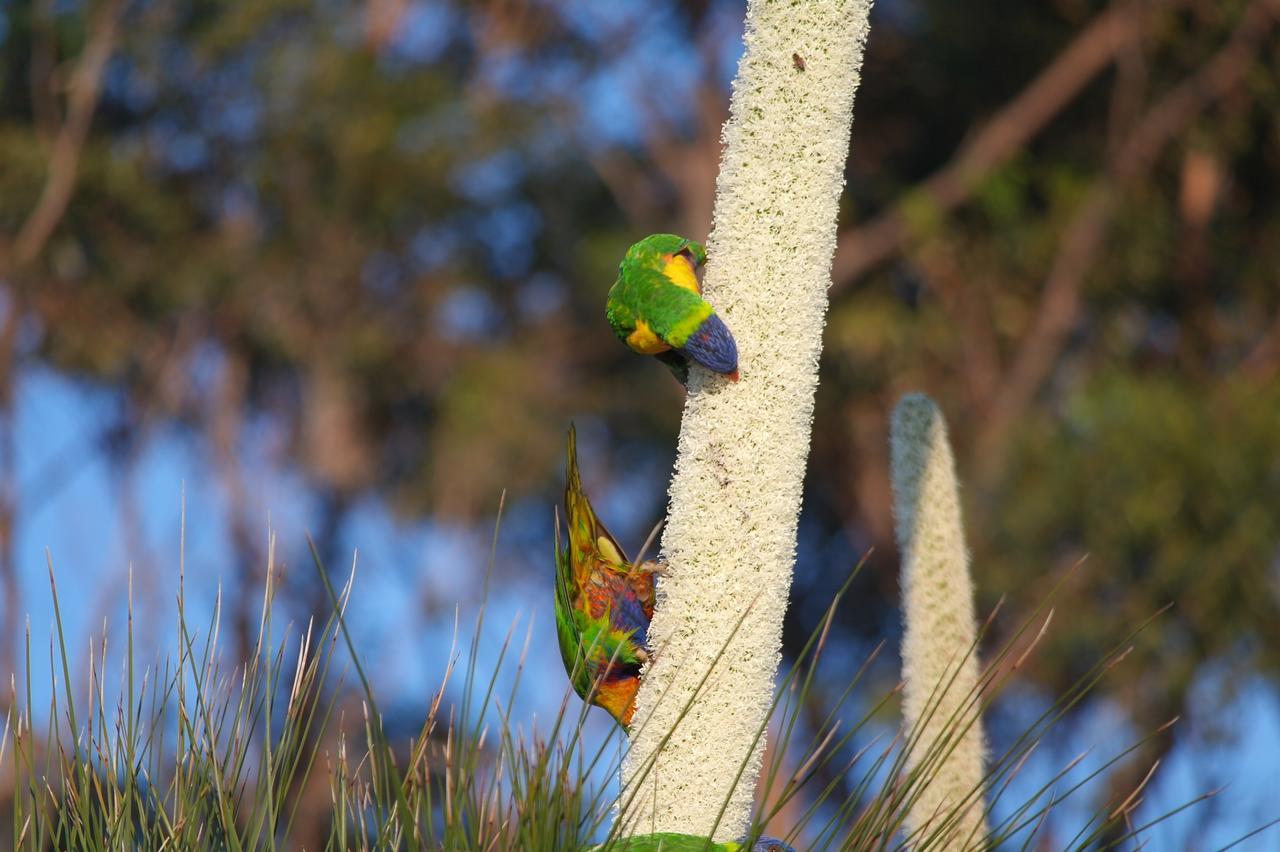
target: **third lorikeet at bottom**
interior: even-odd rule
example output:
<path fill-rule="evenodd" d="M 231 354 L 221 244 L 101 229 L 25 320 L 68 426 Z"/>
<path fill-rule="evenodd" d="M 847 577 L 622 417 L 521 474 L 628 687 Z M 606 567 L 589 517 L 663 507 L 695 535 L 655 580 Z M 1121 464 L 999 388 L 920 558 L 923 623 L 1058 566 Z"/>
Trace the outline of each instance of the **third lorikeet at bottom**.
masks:
<path fill-rule="evenodd" d="M 793 848 L 777 838 L 762 837 L 749 847 L 744 845 L 745 841 L 717 843 L 700 836 L 674 833 L 657 833 L 649 835 L 637 836 L 622 839 L 610 847 L 611 852 L 796 852 Z"/>
<path fill-rule="evenodd" d="M 630 725 L 642 665 L 649 659 L 645 644 L 655 602 L 655 575 L 662 567 L 653 561 L 634 566 L 598 517 L 583 490 L 577 464 L 575 430 L 571 427 L 568 433 L 565 502 L 568 542 L 562 549 L 558 518 L 556 525 L 556 583 L 555 610 L 558 639 L 564 663 L 576 693 L 586 701 L 606 709 L 623 727 Z"/>
<path fill-rule="evenodd" d="M 630 247 L 620 265 L 618 277 L 608 294 L 606 315 L 616 335 L 634 351 L 655 356 L 670 368 L 682 384 L 687 383 L 689 363 L 695 362 L 736 382 L 738 378 L 738 354 L 736 342 L 726 325 L 703 298 L 697 271 L 706 261 L 706 253 L 702 244 L 671 234 L 650 235 Z"/>

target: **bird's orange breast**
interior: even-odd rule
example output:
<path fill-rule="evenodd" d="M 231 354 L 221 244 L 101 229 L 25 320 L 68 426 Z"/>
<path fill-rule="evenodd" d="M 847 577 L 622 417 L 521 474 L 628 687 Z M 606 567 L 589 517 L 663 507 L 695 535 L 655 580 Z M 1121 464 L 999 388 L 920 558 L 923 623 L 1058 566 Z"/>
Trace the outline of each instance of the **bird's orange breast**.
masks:
<path fill-rule="evenodd" d="M 625 727 L 630 725 L 634 711 L 634 702 L 639 686 L 639 678 L 635 676 L 601 681 L 596 689 L 593 702 L 607 711 Z"/>

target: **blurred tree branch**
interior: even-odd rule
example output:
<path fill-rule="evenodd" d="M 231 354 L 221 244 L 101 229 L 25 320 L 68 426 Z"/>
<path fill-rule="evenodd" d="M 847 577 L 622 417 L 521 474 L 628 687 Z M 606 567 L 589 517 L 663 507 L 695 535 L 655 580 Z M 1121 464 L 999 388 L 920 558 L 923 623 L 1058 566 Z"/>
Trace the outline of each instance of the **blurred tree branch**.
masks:
<path fill-rule="evenodd" d="M 962 358 L 962 379 L 967 387 L 971 401 L 980 409 L 988 407 L 999 386 L 1001 370 L 998 334 L 992 319 L 991 302 L 995 285 L 976 276 L 962 264 L 962 247 L 954 240 L 941 234 L 922 245 L 912 258 L 914 265 L 937 294 L 942 307 L 958 324 L 957 344 Z"/>
<path fill-rule="evenodd" d="M 642 231 L 671 230 L 705 241 L 711 225 L 716 176 L 722 151 L 721 128 L 728 112 L 728 102 L 724 92 L 715 80 L 717 40 L 714 31 L 703 34 L 696 45 L 702 72 L 697 77 L 690 130 L 682 132 L 661 110 L 657 93 L 649 93 L 636 104 L 644 113 L 642 141 L 649 162 L 642 163 L 625 151 L 616 150 L 590 156 L 589 163 L 631 225 Z M 664 187 L 674 198 L 674 214 L 663 209 Z"/>
<path fill-rule="evenodd" d="M 100 96 L 103 73 L 116 45 L 123 0 L 107 0 L 95 13 L 89 26 L 87 42 L 70 78 L 66 114 L 58 126 L 50 153 L 46 181 L 39 200 L 19 231 L 10 249 L 0 246 L 0 270 L 25 267 L 41 252 L 66 209 L 74 189 L 81 150 L 87 137 Z"/>
<path fill-rule="evenodd" d="M 1269 381 L 1275 376 L 1280 365 L 1280 311 L 1277 311 L 1275 318 L 1242 362 L 1242 368 L 1245 373 L 1251 376 L 1260 384 Z"/>
<path fill-rule="evenodd" d="M 55 79 L 57 52 L 56 30 L 53 23 L 54 9 L 54 0 L 37 0 L 32 6 L 31 15 L 32 41 L 29 68 L 31 106 L 34 126 L 45 140 L 52 140 L 56 135 L 60 121 L 58 113 Z"/>
<path fill-rule="evenodd" d="M 258 506 L 251 501 L 242 466 L 242 434 L 247 405 L 249 370 L 242 352 L 227 351 L 208 410 L 203 414 L 212 450 L 212 461 L 227 501 L 226 511 L 235 575 L 232 609 L 233 659 L 241 663 L 247 662 L 253 646 L 254 619 L 250 609 L 255 593 L 263 584 L 266 560 L 258 545 L 253 529 L 263 516 Z M 251 521 L 251 513 L 259 521 Z"/>
<path fill-rule="evenodd" d="M 1141 118 L 1118 151 L 1109 169 L 1095 181 L 1066 229 L 1046 280 L 1036 312 L 1022 340 L 976 440 L 980 468 L 991 474 L 996 471 L 1003 440 L 1012 422 L 1024 411 L 1055 365 L 1079 314 L 1081 285 L 1101 250 L 1112 213 L 1123 192 L 1148 174 L 1167 145 L 1199 115 L 1241 82 L 1255 60 L 1260 43 L 1271 28 L 1280 5 L 1280 0 L 1257 0 L 1247 9 L 1225 47 L 1151 107 Z"/>
<path fill-rule="evenodd" d="M 9 629 L 0 634 L 0 665 L 7 674 L 17 670 L 13 629 L 19 621 L 17 617 L 20 593 L 14 551 L 14 536 L 18 502 L 15 424 L 15 346 L 26 312 L 25 301 L 15 279 L 40 254 L 64 213 L 73 191 L 81 150 L 86 139 L 99 98 L 105 65 L 114 51 L 123 0 L 107 0 L 89 23 L 87 41 L 70 79 L 66 116 L 60 121 L 47 94 L 54 78 L 55 46 L 49 7 L 43 6 L 36 14 L 37 43 L 32 51 L 31 86 L 33 121 L 49 130 L 56 126 L 48 161 L 46 178 L 39 200 L 24 221 L 11 246 L 0 237 L 0 282 L 6 284 L 8 300 L 0 326 L 0 585 Z"/>
<path fill-rule="evenodd" d="M 14 553 L 14 542 L 18 497 L 17 493 L 16 446 L 14 406 L 14 344 L 21 321 L 21 307 L 18 299 L 12 296 L 3 307 L 4 314 L 0 330 L 0 591 L 3 595 L 3 623 L 8 626 L 0 634 L 0 675 L 5 676 L 6 683 L 0 689 L 4 690 L 0 707 L 7 709 L 16 698 L 14 682 L 17 661 L 14 629 L 18 624 L 20 590 Z"/>
<path fill-rule="evenodd" d="M 847 230 L 840 236 L 833 265 L 833 291 L 849 286 L 863 274 L 902 251 L 913 233 L 904 208 L 921 198 L 943 213 L 955 209 L 969 198 L 984 178 L 1018 152 L 1091 82 L 1125 52 L 1139 44 L 1152 12 L 1133 3 L 1120 3 L 1102 13 L 1070 42 L 1029 85 L 984 125 L 953 156 L 947 164 L 869 222 Z M 1153 8 L 1167 5 L 1157 1 Z"/>

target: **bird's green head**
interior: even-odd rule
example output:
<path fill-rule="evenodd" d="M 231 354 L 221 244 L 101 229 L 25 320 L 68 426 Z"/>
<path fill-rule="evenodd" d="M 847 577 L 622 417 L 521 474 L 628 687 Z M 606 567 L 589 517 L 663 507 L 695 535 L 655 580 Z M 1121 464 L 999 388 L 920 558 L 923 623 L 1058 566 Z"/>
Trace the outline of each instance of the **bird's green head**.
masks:
<path fill-rule="evenodd" d="M 699 267 L 706 262 L 706 251 L 702 244 L 674 234 L 655 234 L 647 237 L 632 245 L 626 255 L 626 262 L 652 263 L 659 264 L 661 258 L 679 254 L 686 254 L 695 267 Z"/>
<path fill-rule="evenodd" d="M 686 240 L 684 248 L 682 250 L 690 256 L 695 266 L 700 267 L 704 265 L 707 257 L 705 247 L 700 243 L 690 240 Z"/>

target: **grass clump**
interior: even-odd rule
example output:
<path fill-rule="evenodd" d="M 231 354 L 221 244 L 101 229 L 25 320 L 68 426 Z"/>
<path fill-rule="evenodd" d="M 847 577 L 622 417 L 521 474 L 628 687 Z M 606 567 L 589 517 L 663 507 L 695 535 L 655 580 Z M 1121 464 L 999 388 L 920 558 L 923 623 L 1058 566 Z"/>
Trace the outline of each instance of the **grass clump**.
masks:
<path fill-rule="evenodd" d="M 365 849 L 568 850 L 622 846 L 621 826 L 644 821 L 617 818 L 635 806 L 635 786 L 616 790 L 600 780 L 617 777 L 622 756 L 613 739 L 593 743 L 583 734 L 587 707 L 568 696 L 545 729 L 527 728 L 511 712 L 530 649 L 529 634 L 518 648 L 514 626 L 505 635 L 491 671 L 476 664 L 486 612 L 481 607 L 463 665 L 456 624 L 446 672 L 415 735 L 398 742 L 389 733 L 345 621 L 356 571 L 336 590 L 316 559 L 331 605 L 328 615 L 273 640 L 275 549 L 272 540 L 256 645 L 246 663 L 228 667 L 219 651 L 221 595 L 206 620 L 193 624 L 179 583 L 176 651 L 168 661 L 140 670 L 135 668 L 132 580 L 118 689 L 109 689 L 107 633 L 89 651 L 87 682 L 78 687 L 65 636 L 53 566 L 48 567 L 55 620 L 50 709 L 40 730 L 31 703 L 32 641 L 26 640 L 25 706 L 12 701 L 0 740 L 0 778 L 11 784 L 11 823 L 0 845 L 16 849 Z M 1030 652 L 1050 613 L 1046 605 L 1030 615 L 986 664 L 979 684 L 952 718 L 949 733 L 916 750 L 919 730 L 875 734 L 900 699 L 900 685 L 856 706 L 879 647 L 851 671 L 843 660 L 824 660 L 829 629 L 856 568 L 780 685 L 768 719 L 756 736 L 773 738 L 749 842 L 768 832 L 802 849 L 944 848 L 956 822 L 977 802 L 991 828 L 972 846 L 1030 845 L 1053 810 L 1126 755 L 1118 755 L 1087 778 L 1066 783 L 1074 763 L 999 820 L 994 813 L 1037 746 L 1057 723 L 1125 656 L 1131 636 L 990 762 L 986 776 L 969 797 L 914 836 L 904 827 L 910 810 L 969 723 L 996 698 Z M 1103 837 L 1135 837 L 1149 826 L 1128 826 L 1138 795 L 1106 804 L 1070 844 L 1085 848 Z"/>

